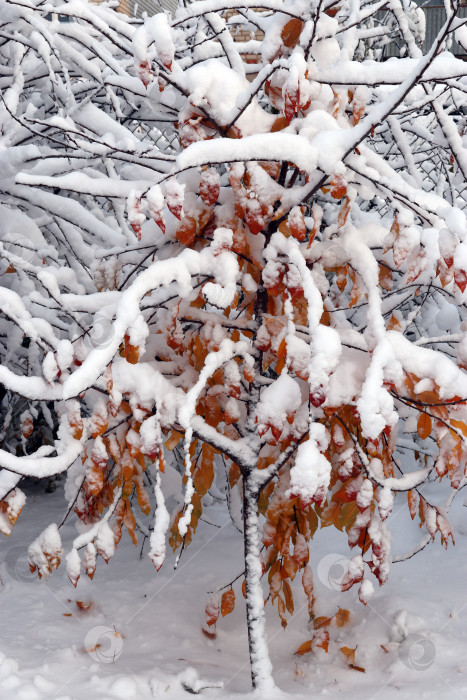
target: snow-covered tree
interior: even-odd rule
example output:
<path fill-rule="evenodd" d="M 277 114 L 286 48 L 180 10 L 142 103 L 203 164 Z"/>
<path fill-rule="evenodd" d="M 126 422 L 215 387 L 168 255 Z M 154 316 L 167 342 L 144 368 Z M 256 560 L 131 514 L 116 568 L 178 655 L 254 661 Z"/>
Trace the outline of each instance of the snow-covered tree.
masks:
<path fill-rule="evenodd" d="M 165 559 L 166 537 L 179 553 L 189 544 L 212 489 L 224 485 L 232 518 L 245 537 L 244 581 L 253 687 L 266 691 L 273 686 L 264 625 L 264 597 L 267 591 L 285 626 L 300 592 L 290 584 L 300 574 L 310 614 L 314 618 L 313 576 L 307 547 L 317 528 L 332 525 L 345 532 L 354 555 L 341 586 L 345 590 L 358 583 L 360 600 L 366 605 L 375 581 L 385 583 L 391 563 L 389 517 L 396 496 L 426 531 L 418 550 L 439 535 L 445 545 L 453 535 L 446 515 L 455 493 L 464 486 L 467 448 L 466 219 L 467 162 L 463 143 L 466 64 L 447 51 L 454 35 L 467 46 L 466 31 L 454 1 L 430 53 L 422 56 L 423 14 L 409 1 L 201 0 L 179 10 L 175 20 L 161 13 L 140 23 L 81 1 L 0 0 L 0 109 L 1 367 L 0 529 L 8 536 L 26 500 L 18 485 L 24 476 L 43 478 L 66 473 L 67 510 L 61 525 L 51 524 L 29 547 L 31 567 L 47 577 L 64 553 L 59 529 L 74 512 L 85 525 L 68 549 L 66 570 L 75 586 L 82 567 L 92 578 L 98 553 L 108 561 L 125 527 L 135 542 L 139 530 L 150 537 L 150 557 L 158 570 Z M 234 608 L 235 595 L 229 583 L 220 600 L 213 595 L 206 608 L 209 627 Z M 181 502 L 164 501 L 164 483 L 170 469 L 183 474 L 184 492 Z M 315 636 L 300 652 L 328 645 L 328 630 L 320 619 Z M 389 43 L 401 46 L 401 57 L 383 61 Z M 235 40 L 239 27 L 257 38 Z"/>

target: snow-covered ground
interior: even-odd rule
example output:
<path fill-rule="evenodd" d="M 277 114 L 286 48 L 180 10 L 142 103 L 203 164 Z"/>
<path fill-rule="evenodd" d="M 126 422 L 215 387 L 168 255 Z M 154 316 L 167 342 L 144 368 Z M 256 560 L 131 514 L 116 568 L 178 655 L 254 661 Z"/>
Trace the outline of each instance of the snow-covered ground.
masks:
<path fill-rule="evenodd" d="M 175 573 L 171 556 L 158 574 L 144 551 L 143 558 L 125 535 L 108 567 L 101 559 L 93 582 L 82 576 L 75 591 L 68 581 L 63 563 L 49 580 L 40 582 L 27 571 L 26 548 L 44 526 L 61 519 L 63 503 L 58 493 L 45 495 L 43 489 L 29 492 L 28 503 L 9 540 L 2 539 L 0 559 L 0 700 L 102 700 L 188 697 L 186 687 L 196 692 L 201 685 L 215 686 L 201 691 L 204 696 L 222 699 L 250 691 L 244 601 L 238 583 L 236 610 L 217 624 L 217 637 L 211 640 L 201 632 L 208 590 L 229 581 L 242 570 L 242 540 L 220 506 L 210 508 L 209 515 L 221 528 L 201 522 L 195 539 L 183 556 Z M 305 598 L 296 579 L 295 615 L 284 632 L 276 612 L 267 604 L 268 634 L 277 685 L 293 697 L 355 698 L 385 700 L 422 698 L 453 699 L 467 697 L 467 514 L 460 496 L 451 513 L 456 532 L 456 546 L 445 551 L 438 542 L 403 564 L 393 564 L 389 583 L 378 589 L 366 609 L 357 601 L 357 589 L 343 594 L 337 590 L 344 557 L 349 556 L 344 535 L 329 528 L 318 532 L 310 553 L 318 599 L 318 614 L 332 616 L 340 606 L 351 610 L 351 622 L 345 627 L 330 626 L 331 641 L 328 655 L 321 649 L 298 658 L 293 652 L 313 635 L 308 623 Z M 419 529 L 407 519 L 406 508 L 395 508 L 390 520 L 394 553 L 411 549 L 421 535 Z M 366 669 L 364 673 L 348 667 L 339 647 L 356 647 L 355 664 Z M 66 545 L 75 533 L 72 523 L 66 526 L 62 539 Z"/>

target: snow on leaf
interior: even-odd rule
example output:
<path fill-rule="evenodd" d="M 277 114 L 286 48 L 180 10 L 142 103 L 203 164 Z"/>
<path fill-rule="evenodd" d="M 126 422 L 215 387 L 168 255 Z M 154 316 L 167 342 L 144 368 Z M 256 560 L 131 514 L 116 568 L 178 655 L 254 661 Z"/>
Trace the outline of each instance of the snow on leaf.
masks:
<path fill-rule="evenodd" d="M 219 598 L 217 594 L 212 594 L 207 602 L 205 612 L 207 625 L 210 627 L 214 626 L 219 618 L 220 610 Z"/>
<path fill-rule="evenodd" d="M 81 564 L 81 560 L 79 554 L 76 549 L 73 548 L 66 556 L 66 566 L 67 574 L 72 584 L 76 588 L 78 581 L 80 577 Z"/>
<path fill-rule="evenodd" d="M 180 184 L 174 177 L 165 183 L 166 199 L 167 205 L 172 214 L 178 219 L 181 220 L 183 216 L 183 207 L 185 186 Z"/>
<path fill-rule="evenodd" d="M 166 225 L 163 212 L 164 204 L 164 197 L 161 189 L 159 185 L 154 185 L 149 190 L 146 195 L 149 213 L 164 234 L 166 230 Z"/>
<path fill-rule="evenodd" d="M 200 195 L 202 200 L 209 206 L 213 205 L 218 200 L 220 189 L 220 177 L 217 171 L 213 168 L 209 168 L 202 172 L 200 183 Z"/>
<path fill-rule="evenodd" d="M 344 575 L 341 582 L 341 590 L 344 591 L 348 590 L 356 583 L 362 581 L 364 573 L 364 562 L 361 554 L 360 554 L 353 557 L 349 562 L 348 570 Z"/>
<path fill-rule="evenodd" d="M 223 593 L 221 600 L 221 613 L 223 617 L 233 612 L 235 605 L 235 594 L 232 588 Z"/>
<path fill-rule="evenodd" d="M 364 578 L 361 583 L 359 590 L 359 600 L 366 606 L 374 593 L 374 587 L 372 583 L 368 578 Z"/>
<path fill-rule="evenodd" d="M 84 552 L 83 561 L 83 566 L 89 578 L 92 580 L 94 576 L 96 568 L 96 549 L 93 543 L 91 542 L 87 544 Z"/>
<path fill-rule="evenodd" d="M 0 503 L 0 531 L 7 536 L 10 536 L 13 527 L 16 523 L 26 502 L 26 495 L 18 488 L 14 488 Z"/>
<path fill-rule="evenodd" d="M 113 555 L 115 551 L 115 544 L 114 533 L 108 523 L 109 522 L 102 522 L 99 527 L 97 536 L 95 540 L 95 544 L 97 552 L 107 563 Z"/>
<path fill-rule="evenodd" d="M 297 451 L 295 462 L 291 470 L 291 479 L 289 492 L 290 496 L 300 496 L 302 502 L 308 504 L 314 501 L 321 504 L 324 499 L 330 480 L 331 465 L 319 448 L 315 440 L 310 439 L 300 445 Z"/>
<path fill-rule="evenodd" d="M 40 578 L 47 578 L 53 570 L 59 566 L 63 552 L 60 535 L 56 524 L 51 524 L 44 530 L 28 548 L 28 555 L 30 568 L 33 574 L 36 570 Z"/>
<path fill-rule="evenodd" d="M 411 519 L 413 520 L 417 512 L 418 500 L 418 495 L 416 491 L 414 490 L 409 490 L 407 493 L 408 501 L 409 513 L 410 511 Z"/>

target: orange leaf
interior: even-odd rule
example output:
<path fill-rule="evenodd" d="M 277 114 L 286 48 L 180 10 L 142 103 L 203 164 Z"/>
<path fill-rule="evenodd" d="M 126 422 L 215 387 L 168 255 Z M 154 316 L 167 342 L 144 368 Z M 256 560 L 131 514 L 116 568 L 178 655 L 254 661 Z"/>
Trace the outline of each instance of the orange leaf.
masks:
<path fill-rule="evenodd" d="M 288 612 L 292 615 L 294 611 L 294 605 L 292 592 L 290 584 L 288 580 L 284 579 L 282 585 L 282 589 L 284 594 L 286 607 Z"/>
<path fill-rule="evenodd" d="M 290 231 L 292 235 L 296 240 L 301 241 L 305 240 L 307 231 L 303 213 L 298 206 L 293 208 L 289 214 L 287 221 Z"/>
<path fill-rule="evenodd" d="M 285 359 L 287 355 L 287 346 L 285 338 L 284 337 L 281 341 L 277 350 L 277 357 L 280 359 Z"/>
<path fill-rule="evenodd" d="M 346 646 L 340 648 L 341 653 L 345 656 L 347 663 L 350 665 L 354 664 L 355 660 L 355 656 L 356 648 L 350 648 Z"/>
<path fill-rule="evenodd" d="M 141 475 L 138 479 L 134 479 L 136 490 L 138 503 L 142 511 L 145 515 L 149 515 L 151 510 L 149 498 L 146 490 L 143 484 L 143 482 Z"/>
<path fill-rule="evenodd" d="M 208 351 L 206 346 L 197 335 L 194 340 L 193 345 L 192 351 L 195 362 L 193 362 L 193 366 L 197 371 L 201 371 L 205 361 Z"/>
<path fill-rule="evenodd" d="M 422 496 L 419 500 L 419 508 L 420 528 L 425 521 L 426 509 L 426 502 L 425 500 Z"/>
<path fill-rule="evenodd" d="M 311 598 L 313 594 L 313 588 L 314 590 L 312 571 L 311 567 L 308 564 L 303 571 L 302 579 L 302 583 L 305 593 L 308 598 Z"/>
<path fill-rule="evenodd" d="M 30 437 L 33 431 L 33 422 L 32 418 L 29 413 L 23 420 L 21 426 L 21 430 L 23 437 L 27 439 L 28 438 Z"/>
<path fill-rule="evenodd" d="M 347 266 L 343 266 L 336 269 L 336 284 L 340 291 L 343 292 L 347 284 Z"/>
<path fill-rule="evenodd" d="M 279 594 L 278 599 L 278 610 L 279 616 L 281 620 L 281 624 L 284 629 L 287 625 L 287 620 L 285 616 L 285 603 L 282 597 Z"/>
<path fill-rule="evenodd" d="M 402 332 L 403 328 L 401 324 L 401 319 L 399 318 L 394 314 L 392 314 L 389 319 L 387 325 L 387 330 L 394 330 Z"/>
<path fill-rule="evenodd" d="M 438 394 L 434 391 L 427 390 L 416 394 L 417 400 L 424 403 L 429 404 L 435 404 L 440 403 L 440 399 Z"/>
<path fill-rule="evenodd" d="M 284 26 L 281 32 L 281 36 L 284 46 L 291 48 L 297 45 L 304 24 L 303 21 L 297 18 L 294 18 L 287 22 Z"/>
<path fill-rule="evenodd" d="M 212 448 L 205 443 L 203 443 L 202 450 L 202 457 L 201 462 L 196 469 L 194 477 L 194 487 L 197 493 L 201 496 L 205 495 L 212 484 L 214 477 L 214 454 Z"/>
<path fill-rule="evenodd" d="M 461 431 L 466 438 L 467 436 L 467 426 L 465 422 L 452 419 L 451 420 L 451 425 Z"/>
<path fill-rule="evenodd" d="M 338 520 L 340 514 L 341 506 L 340 504 L 332 502 L 328 506 L 324 508 L 320 515 L 321 528 L 330 526 L 331 525 L 335 525 Z"/>
<path fill-rule="evenodd" d="M 417 424 L 417 431 L 421 439 L 425 439 L 429 437 L 431 433 L 432 429 L 432 423 L 431 418 L 428 414 L 424 413 L 420 413 Z M 467 426 L 464 425 L 464 426 L 467 431 Z"/>
<path fill-rule="evenodd" d="M 69 418 L 69 424 L 72 429 L 72 435 L 75 440 L 80 440 L 83 434 L 83 423 L 79 412 L 72 414 Z"/>
<path fill-rule="evenodd" d="M 265 223 L 264 219 L 262 215 L 261 207 L 257 199 L 248 199 L 248 206 L 245 211 L 244 219 L 250 231 L 254 235 L 256 235 L 262 231 L 264 227 Z"/>
<path fill-rule="evenodd" d="M 290 556 L 290 554 L 286 552 L 283 558 L 283 563 L 281 569 L 281 578 L 289 578 L 293 580 L 300 566 L 294 558 Z M 274 531 L 274 538 L 271 543 L 275 541 L 275 528 Z M 264 542 L 264 533 L 263 535 L 263 544 Z"/>
<path fill-rule="evenodd" d="M 357 104 L 359 103 L 354 101 L 352 112 L 354 121 L 354 125 L 357 125 L 365 111 L 365 105 L 363 104 Z"/>
<path fill-rule="evenodd" d="M 128 334 L 125 334 L 124 339 L 124 348 L 125 358 L 128 363 L 133 364 L 137 364 L 139 359 L 139 347 L 135 346 L 130 343 L 130 338 Z"/>
<path fill-rule="evenodd" d="M 281 130 L 288 126 L 289 122 L 286 117 L 282 116 L 279 116 L 273 123 L 272 127 L 271 128 L 271 132 L 273 133 Z"/>
<path fill-rule="evenodd" d="M 317 633 L 314 638 L 315 644 L 318 647 L 323 648 L 326 653 L 328 652 L 329 642 L 329 633 L 327 629 L 320 629 Z"/>
<path fill-rule="evenodd" d="M 321 616 L 314 619 L 314 629 L 317 630 L 323 627 L 329 626 L 332 622 L 332 618 L 324 616 Z"/>
<path fill-rule="evenodd" d="M 350 612 L 346 609 L 339 608 L 338 611 L 335 616 L 335 619 L 338 626 L 341 627 L 345 626 L 350 620 Z"/>
<path fill-rule="evenodd" d="M 340 209 L 338 216 L 338 226 L 339 228 L 343 227 L 346 222 L 350 212 L 350 201 L 348 197 L 346 197 Z"/>
<path fill-rule="evenodd" d="M 192 459 L 193 459 L 195 454 L 198 442 L 198 440 L 196 439 L 192 441 L 189 448 L 189 454 L 191 458 Z"/>
<path fill-rule="evenodd" d="M 393 281 L 392 276 L 392 271 L 385 265 L 379 262 L 379 283 L 382 288 L 388 291 L 392 291 L 392 285 Z"/>
<path fill-rule="evenodd" d="M 270 591 L 272 602 L 277 596 L 281 588 L 282 583 L 282 579 L 280 573 L 280 569 L 281 565 L 279 560 L 276 560 L 270 569 L 268 575 L 268 579 L 270 586 Z"/>
<path fill-rule="evenodd" d="M 221 613 L 223 617 L 230 613 L 234 610 L 235 604 L 235 594 L 233 589 L 229 589 L 223 593 L 221 600 Z"/>
<path fill-rule="evenodd" d="M 23 506 L 17 499 L 17 496 L 21 493 L 19 489 L 15 489 L 5 497 L 3 501 L 0 501 L 0 531 L 7 536 L 10 536 L 11 530 L 16 523 L 22 510 Z"/>
<path fill-rule="evenodd" d="M 241 471 L 239 466 L 235 463 L 233 462 L 230 468 L 229 473 L 229 485 L 231 489 L 235 484 L 236 484 L 239 479 L 241 475 Z"/>
<path fill-rule="evenodd" d="M 299 656 L 303 655 L 312 651 L 312 648 L 313 640 L 309 640 L 300 645 L 300 646 L 295 652 L 294 654 Z"/>
<path fill-rule="evenodd" d="M 178 444 L 181 438 L 183 437 L 181 433 L 179 433 L 175 430 L 172 430 L 166 442 L 164 443 L 166 448 L 170 451 L 172 451 Z"/>
<path fill-rule="evenodd" d="M 196 221 L 193 217 L 189 216 L 184 217 L 180 225 L 177 230 L 176 235 L 177 240 L 181 243 L 185 245 L 190 245 L 194 242 L 196 235 L 197 228 Z"/>
<path fill-rule="evenodd" d="M 200 182 L 200 196 L 204 203 L 209 206 L 214 204 L 217 200 L 220 192 L 219 181 L 219 177 L 216 171 L 212 168 L 203 172 Z"/>
<path fill-rule="evenodd" d="M 461 292 L 465 292 L 464 291 L 467 285 L 467 274 L 464 270 L 460 269 L 459 270 L 455 270 L 454 275 L 454 279 L 456 284 L 459 288 Z"/>
<path fill-rule="evenodd" d="M 134 545 L 136 546 L 138 542 L 136 531 L 136 522 L 130 506 L 128 500 L 128 506 L 125 510 L 122 522 L 123 522 Z"/>
<path fill-rule="evenodd" d="M 205 419 L 207 424 L 211 426 L 216 428 L 222 420 L 222 410 L 218 400 L 216 396 L 209 394 L 205 400 Z"/>
<path fill-rule="evenodd" d="M 94 439 L 103 434 L 106 430 L 108 426 L 108 414 L 107 407 L 104 408 L 98 407 L 94 412 L 91 418 L 91 434 Z"/>
<path fill-rule="evenodd" d="M 91 496 L 96 497 L 102 490 L 104 483 L 104 475 L 102 469 L 98 466 L 94 465 L 94 466 L 88 468 L 86 472 L 86 481 L 85 486 L 86 490 Z"/>
<path fill-rule="evenodd" d="M 331 178 L 330 188 L 330 192 L 331 196 L 335 199 L 341 199 L 346 195 L 347 191 L 347 187 L 345 179 L 342 174 L 336 174 Z"/>
<path fill-rule="evenodd" d="M 410 513 L 412 521 L 417 513 L 418 496 L 417 492 L 414 490 L 410 490 L 407 492 L 408 502 L 409 511 Z"/>

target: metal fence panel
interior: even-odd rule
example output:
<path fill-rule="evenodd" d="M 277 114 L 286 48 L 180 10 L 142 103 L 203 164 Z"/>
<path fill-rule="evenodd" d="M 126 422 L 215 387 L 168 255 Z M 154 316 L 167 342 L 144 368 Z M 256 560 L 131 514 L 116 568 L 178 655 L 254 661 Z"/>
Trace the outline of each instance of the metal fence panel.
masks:
<path fill-rule="evenodd" d="M 439 5 L 426 6 L 421 8 L 425 14 L 426 28 L 425 40 L 422 45 L 422 50 L 425 55 L 428 52 L 433 44 L 438 34 L 446 20 L 446 14 L 444 6 Z M 399 56 L 399 47 L 394 43 L 385 46 L 384 54 L 386 57 Z M 450 48 L 454 55 L 461 56 L 466 56 L 467 52 L 454 40 Z M 467 17 L 467 6 L 461 6 L 458 10 L 457 16 L 463 18 Z M 383 21 L 385 13 L 379 12 L 376 16 L 379 21 Z"/>
<path fill-rule="evenodd" d="M 423 44 L 424 53 L 430 49 L 436 38 L 436 37 L 446 20 L 446 15 L 444 6 L 426 6 L 428 7 L 422 8 L 425 13 L 426 19 L 426 35 L 424 45 Z M 465 55 L 466 51 L 456 42 L 454 41 L 451 49 L 455 55 Z M 463 6 L 458 9 L 457 16 L 463 18 L 467 17 L 467 7 Z"/>
<path fill-rule="evenodd" d="M 143 12 L 146 12 L 148 16 L 152 16 L 164 10 L 170 12 L 173 16 L 178 6 L 178 0 L 130 0 L 130 15 L 141 19 Z"/>

